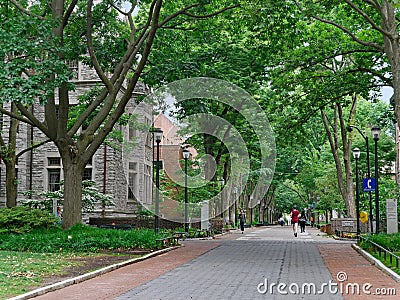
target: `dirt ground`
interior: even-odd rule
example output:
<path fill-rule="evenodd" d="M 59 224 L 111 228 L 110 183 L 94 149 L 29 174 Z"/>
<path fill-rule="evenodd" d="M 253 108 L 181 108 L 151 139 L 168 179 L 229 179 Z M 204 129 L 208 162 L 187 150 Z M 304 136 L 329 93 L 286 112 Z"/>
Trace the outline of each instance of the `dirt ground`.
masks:
<path fill-rule="evenodd" d="M 33 287 L 29 290 L 31 290 L 49 285 L 58 282 L 81 275 L 115 264 L 147 254 L 149 251 L 138 250 L 127 253 L 114 253 L 114 255 L 106 254 L 100 256 L 94 257 L 78 257 L 71 260 L 80 262 L 79 266 L 75 266 L 65 269 L 64 274 L 60 275 L 54 275 L 45 277 L 43 282 L 39 286 Z"/>

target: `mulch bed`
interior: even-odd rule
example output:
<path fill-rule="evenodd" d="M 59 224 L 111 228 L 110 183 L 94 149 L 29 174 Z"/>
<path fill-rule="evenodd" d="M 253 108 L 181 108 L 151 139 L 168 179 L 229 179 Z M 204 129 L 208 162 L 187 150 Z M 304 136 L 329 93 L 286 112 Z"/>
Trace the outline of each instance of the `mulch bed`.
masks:
<path fill-rule="evenodd" d="M 89 272 L 103 268 L 109 266 L 144 255 L 150 252 L 149 250 L 141 250 L 121 251 L 110 251 L 105 254 L 101 256 L 93 257 L 79 257 L 71 259 L 73 261 L 79 262 L 81 263 L 77 266 L 70 267 L 64 270 L 64 274 L 60 275 L 54 275 L 43 278 L 44 280 L 39 287 L 43 287 L 58 282 L 81 275 L 85 274 Z M 38 287 L 33 287 L 32 290 L 38 288 Z"/>

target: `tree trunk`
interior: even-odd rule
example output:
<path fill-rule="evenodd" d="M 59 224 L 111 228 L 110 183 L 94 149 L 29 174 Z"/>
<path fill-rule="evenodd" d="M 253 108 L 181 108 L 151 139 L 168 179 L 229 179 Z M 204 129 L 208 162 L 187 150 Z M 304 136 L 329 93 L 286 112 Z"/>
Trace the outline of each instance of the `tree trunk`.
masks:
<path fill-rule="evenodd" d="M 73 226 L 82 222 L 82 181 L 83 175 L 84 165 L 79 163 L 77 158 L 62 157 L 63 159 L 64 183 L 64 200 L 62 222 L 62 228 L 67 229 Z"/>
<path fill-rule="evenodd" d="M 5 158 L 3 159 L 5 163 L 6 167 L 6 206 L 10 208 L 17 205 L 17 191 L 18 183 L 17 179 L 16 162 L 16 146 L 17 134 L 19 123 L 18 119 L 10 118 L 10 125 L 8 137 L 8 143 L 7 152 Z M 13 102 L 11 105 L 11 112 L 15 114 L 18 111 L 16 106 Z"/>
<path fill-rule="evenodd" d="M 15 164 L 15 152 L 14 154 L 14 159 L 10 159 L 8 156 L 6 163 L 5 161 L 6 169 L 6 205 L 8 208 L 15 207 L 17 204 L 17 180 Z"/>
<path fill-rule="evenodd" d="M 328 138 L 335 163 L 337 174 L 337 179 L 340 192 L 346 206 L 347 216 L 350 217 L 355 217 L 356 213 L 355 208 L 352 170 L 350 160 L 351 140 L 347 139 L 346 130 L 340 105 L 336 103 L 335 108 L 334 123 L 331 127 L 327 117 L 323 110 L 321 110 L 322 119 Z M 339 130 L 342 137 L 342 143 L 344 167 L 344 173 L 339 151 L 340 146 L 339 143 Z M 355 110 L 355 106 L 354 104 L 350 116 Z M 343 176 L 345 173 L 345 179 Z M 355 105 L 355 98 L 354 103 Z"/>
<path fill-rule="evenodd" d="M 386 33 L 382 35 L 384 42 L 384 50 L 390 63 L 392 74 L 392 85 L 394 92 L 393 96 L 395 105 L 395 114 L 397 123 L 400 124 L 400 47 L 396 16 L 394 3 L 387 1 L 382 1 L 382 5 L 380 7 L 380 12 L 382 20 L 382 27 Z"/>

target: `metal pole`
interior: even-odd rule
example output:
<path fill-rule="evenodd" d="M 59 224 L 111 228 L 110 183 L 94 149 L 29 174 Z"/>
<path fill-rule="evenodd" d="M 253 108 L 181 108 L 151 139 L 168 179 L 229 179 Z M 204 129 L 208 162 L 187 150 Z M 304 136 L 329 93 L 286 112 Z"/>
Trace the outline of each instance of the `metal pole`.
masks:
<path fill-rule="evenodd" d="M 368 136 L 363 134 L 361 130 L 356 126 L 352 125 L 353 126 L 349 126 L 348 130 L 351 132 L 353 127 L 357 129 L 357 130 L 364 139 L 366 143 L 366 147 L 367 163 L 368 174 L 368 178 L 371 178 L 370 164 L 369 147 L 369 143 Z M 370 190 L 368 193 L 369 205 L 369 209 L 370 227 L 370 231 L 372 234 L 373 230 L 373 221 L 372 214 L 373 216 L 372 200 L 372 196 Z"/>
<path fill-rule="evenodd" d="M 356 205 L 357 229 L 357 240 L 359 239 L 360 233 L 360 205 L 359 192 L 359 188 L 358 165 L 358 159 L 357 157 L 355 158 L 356 164 Z"/>
<path fill-rule="evenodd" d="M 369 205 L 369 209 L 370 227 L 370 232 L 373 233 L 373 220 L 372 216 L 373 212 L 372 205 L 372 198 L 371 191 L 368 192 Z M 371 178 L 370 163 L 369 150 L 369 146 L 368 137 L 366 136 L 365 138 L 367 150 L 367 162 L 368 174 L 368 178 Z"/>
<path fill-rule="evenodd" d="M 376 183 L 375 192 L 375 196 L 376 222 L 376 234 L 379 234 L 380 229 L 379 228 L 380 221 L 379 220 L 380 218 L 379 213 L 379 197 L 378 178 L 379 174 L 378 157 L 378 139 L 374 139 L 375 145 L 375 179 Z"/>
<path fill-rule="evenodd" d="M 159 212 L 159 170 L 160 172 L 159 147 L 160 141 L 156 139 L 157 147 L 156 166 L 156 190 L 155 209 L 155 234 L 158 234 L 159 224 L 159 216 L 158 218 Z"/>
<path fill-rule="evenodd" d="M 188 184 L 187 167 L 187 162 L 188 158 L 185 157 L 184 159 L 185 161 L 185 232 L 188 233 L 189 229 L 188 212 Z"/>

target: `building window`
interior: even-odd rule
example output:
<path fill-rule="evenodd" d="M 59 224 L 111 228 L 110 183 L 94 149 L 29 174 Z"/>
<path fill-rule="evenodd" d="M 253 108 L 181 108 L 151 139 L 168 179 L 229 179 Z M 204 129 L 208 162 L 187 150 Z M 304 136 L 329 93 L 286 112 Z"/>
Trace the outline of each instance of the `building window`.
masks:
<path fill-rule="evenodd" d="M 79 79 L 79 64 L 77 60 L 73 60 L 75 61 L 68 61 L 68 68 L 73 74 L 73 78 L 71 78 L 76 80 Z"/>
<path fill-rule="evenodd" d="M 128 182 L 128 199 L 136 199 L 135 195 L 137 195 L 137 184 L 138 180 L 137 175 L 138 177 L 137 171 L 137 167 L 138 163 L 136 162 L 129 162 Z"/>
<path fill-rule="evenodd" d="M 47 162 L 48 164 L 48 189 L 50 192 L 54 192 L 60 190 L 61 170 L 61 158 L 57 157 L 50 157 Z"/>
<path fill-rule="evenodd" d="M 83 175 L 83 180 L 92 180 L 92 172 L 93 174 L 92 169 L 93 169 L 92 164 L 93 157 L 92 156 L 86 165 L 85 168 Z"/>
<path fill-rule="evenodd" d="M 83 175 L 83 178 L 81 179 L 86 180 L 92 180 L 92 168 L 85 168 Z"/>
<path fill-rule="evenodd" d="M 48 158 L 48 166 L 61 166 L 61 159 L 59 158 Z"/>
<path fill-rule="evenodd" d="M 49 186 L 49 190 L 50 192 L 54 192 L 60 190 L 60 181 L 61 177 L 60 176 L 61 174 L 60 169 L 50 169 L 48 170 Z"/>

